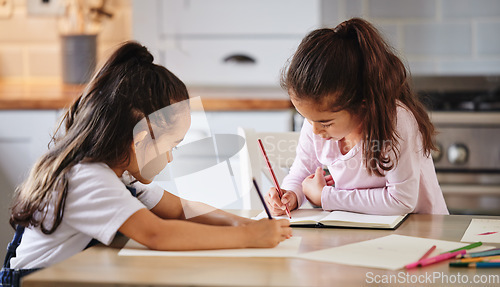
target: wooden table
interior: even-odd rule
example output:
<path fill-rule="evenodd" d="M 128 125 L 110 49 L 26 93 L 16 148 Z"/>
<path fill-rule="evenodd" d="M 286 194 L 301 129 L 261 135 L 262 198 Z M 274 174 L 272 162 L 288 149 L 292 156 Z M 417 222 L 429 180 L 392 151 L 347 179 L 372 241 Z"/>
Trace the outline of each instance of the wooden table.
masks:
<path fill-rule="evenodd" d="M 445 262 L 418 269 L 396 271 L 368 268 L 288 258 L 194 258 L 172 257 L 130 257 L 118 256 L 118 248 L 95 246 L 63 262 L 28 276 L 23 280 L 23 286 L 309 286 L 358 286 L 403 285 L 407 286 L 430 285 L 500 286 L 500 269 L 451 268 Z M 336 229 L 320 229 L 294 228 L 294 235 L 303 237 L 299 252 L 312 251 L 376 238 L 392 234 L 397 234 L 454 241 L 460 241 L 472 218 L 481 218 L 500 219 L 495 217 L 453 215 L 445 216 L 437 215 L 412 215 L 396 230 Z M 494 284 L 479 283 L 469 283 L 473 279 L 482 279 Z M 126 239 L 122 238 L 121 242 L 114 242 L 122 246 Z M 384 280 L 393 280 L 391 284 L 385 284 Z M 465 280 L 469 280 L 468 284 L 459 284 Z M 500 244 L 487 244 L 499 247 Z M 410 284 L 412 280 L 420 280 Z"/>

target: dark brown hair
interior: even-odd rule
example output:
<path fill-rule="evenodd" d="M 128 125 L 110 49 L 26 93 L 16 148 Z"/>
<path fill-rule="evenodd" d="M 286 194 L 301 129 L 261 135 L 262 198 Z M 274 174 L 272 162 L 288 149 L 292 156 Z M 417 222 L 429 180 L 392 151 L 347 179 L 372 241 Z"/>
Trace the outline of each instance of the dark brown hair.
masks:
<path fill-rule="evenodd" d="M 398 161 L 399 153 L 398 135 L 396 129 L 396 109 L 399 102 L 412 112 L 418 123 L 418 127 L 422 137 L 424 155 L 428 156 L 431 150 L 435 149 L 433 142 L 434 128 L 424 107 L 410 88 L 408 73 L 403 63 L 395 54 L 376 29 L 368 22 L 359 18 L 354 18 L 342 23 L 332 30 L 326 28 L 314 30 L 303 39 L 296 52 L 283 73 L 281 85 L 298 100 L 311 100 L 317 104 L 319 109 L 326 111 L 336 111 L 345 110 L 362 118 L 364 139 L 363 144 L 364 162 L 368 172 L 381 176 L 386 171 L 391 170 Z M 382 143 L 391 145 L 381 148 L 372 147 Z M 391 159 L 390 150 L 394 153 L 394 163 Z"/>
<path fill-rule="evenodd" d="M 145 47 L 135 42 L 126 42 L 117 49 L 97 73 L 81 95 L 75 101 L 67 111 L 58 129 L 65 123 L 64 135 L 54 136 L 51 147 L 35 164 L 28 177 L 16 190 L 11 208 L 10 222 L 12 226 L 18 224 L 24 226 L 39 226 L 44 234 L 53 233 L 62 221 L 68 188 L 67 174 L 74 165 L 82 161 L 93 162 L 103 162 L 111 167 L 130 162 L 129 154 L 133 139 L 133 127 L 145 116 L 169 105 L 189 98 L 185 85 L 173 74 L 164 67 L 153 63 L 153 57 Z"/>

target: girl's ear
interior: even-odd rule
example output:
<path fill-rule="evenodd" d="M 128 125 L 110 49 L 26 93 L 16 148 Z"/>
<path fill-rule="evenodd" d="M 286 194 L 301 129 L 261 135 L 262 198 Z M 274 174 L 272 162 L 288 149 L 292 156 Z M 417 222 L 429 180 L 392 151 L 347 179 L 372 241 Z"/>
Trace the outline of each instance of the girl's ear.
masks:
<path fill-rule="evenodd" d="M 367 109 L 367 104 L 365 99 L 364 98 L 361 102 L 360 109 L 358 109 L 362 112 L 365 112 Z"/>
<path fill-rule="evenodd" d="M 361 107 L 364 108 L 366 108 L 366 101 L 364 98 L 361 103 Z"/>

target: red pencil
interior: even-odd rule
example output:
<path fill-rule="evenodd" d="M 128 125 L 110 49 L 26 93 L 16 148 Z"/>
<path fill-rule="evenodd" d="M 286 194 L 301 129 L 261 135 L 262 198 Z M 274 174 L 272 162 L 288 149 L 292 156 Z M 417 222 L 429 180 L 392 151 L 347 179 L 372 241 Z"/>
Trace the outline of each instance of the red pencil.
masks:
<path fill-rule="evenodd" d="M 434 245 L 417 261 L 420 261 L 427 258 L 434 250 L 435 248 L 436 250 L 436 245 Z"/>
<path fill-rule="evenodd" d="M 276 177 L 269 160 L 265 150 L 262 142 L 261 139 L 258 139 L 259 146 L 263 155 L 265 159 L 269 170 L 273 180 L 275 188 L 277 189 L 280 199 L 282 198 L 283 194 Z M 292 218 L 291 215 L 290 211 L 288 207 L 289 206 L 285 206 L 287 215 L 288 215 L 290 219 Z"/>

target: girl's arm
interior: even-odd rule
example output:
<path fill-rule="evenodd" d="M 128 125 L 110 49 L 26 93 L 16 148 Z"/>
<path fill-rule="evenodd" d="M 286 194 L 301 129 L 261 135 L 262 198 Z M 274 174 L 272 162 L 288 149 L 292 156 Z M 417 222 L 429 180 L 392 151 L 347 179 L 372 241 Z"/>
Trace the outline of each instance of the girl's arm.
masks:
<path fill-rule="evenodd" d="M 407 110 L 398 113 L 397 130 L 400 137 L 399 144 L 399 159 L 397 165 L 385 175 L 386 187 L 359 189 L 339 189 L 328 186 L 323 187 L 321 195 L 321 203 L 324 210 L 346 210 L 364 213 L 392 215 L 410 213 L 414 211 L 419 199 L 420 180 L 423 161 L 430 161 L 430 159 L 423 157 L 422 144 L 422 140 L 415 120 Z M 425 168 L 433 168 L 433 166 L 426 166 Z M 426 204 L 433 205 L 432 201 Z"/>
<path fill-rule="evenodd" d="M 191 201 L 179 198 L 179 197 L 165 191 L 160 201 L 151 211 L 159 217 L 165 219 L 186 219 L 190 221 L 204 224 L 226 226 L 233 226 L 244 225 L 254 221 L 253 220 L 235 215 L 210 206 L 200 202 Z"/>
<path fill-rule="evenodd" d="M 408 182 L 396 185 L 387 186 L 382 188 L 343 190 L 327 186 L 323 188 L 321 199 L 321 205 L 324 210 L 343 210 L 363 213 L 385 215 L 399 215 L 413 212 L 415 208 L 416 204 L 418 186 L 418 182 L 408 181 Z"/>
<path fill-rule="evenodd" d="M 281 188 L 288 191 L 292 191 L 295 195 L 296 202 L 298 209 L 302 205 L 306 198 L 305 197 L 302 188 L 302 183 L 304 179 L 315 172 L 317 168 L 322 166 L 317 157 L 312 137 L 313 133 L 311 124 L 306 120 L 304 120 L 296 150 L 296 156 L 288 174 L 284 179 Z"/>
<path fill-rule="evenodd" d="M 325 210 L 342 210 L 373 214 L 390 215 L 397 215 L 410 213 L 414 210 L 418 196 L 418 181 L 413 180 L 411 174 L 408 180 L 396 180 L 397 183 L 391 183 L 393 180 L 388 179 L 385 187 L 377 188 L 353 189 L 341 189 L 329 186 L 319 167 L 316 172 L 305 179 L 303 183 L 303 190 L 306 197 L 312 204 L 319 205 Z M 400 171 L 390 172 L 386 178 L 404 178 Z M 419 169 L 413 173 L 419 174 Z M 406 166 L 401 169 L 409 169 Z M 414 162 L 419 162 L 416 158 Z"/>
<path fill-rule="evenodd" d="M 218 226 L 202 224 L 185 220 L 171 219 L 163 219 L 157 216 L 152 212 L 146 209 L 141 209 L 128 218 L 118 231 L 153 250 L 199 250 L 210 249 L 264 247 L 274 247 L 280 242 L 290 237 L 292 232 L 288 220 L 273 220 L 265 219 L 258 221 L 253 221 L 245 225 L 237 226 Z"/>

